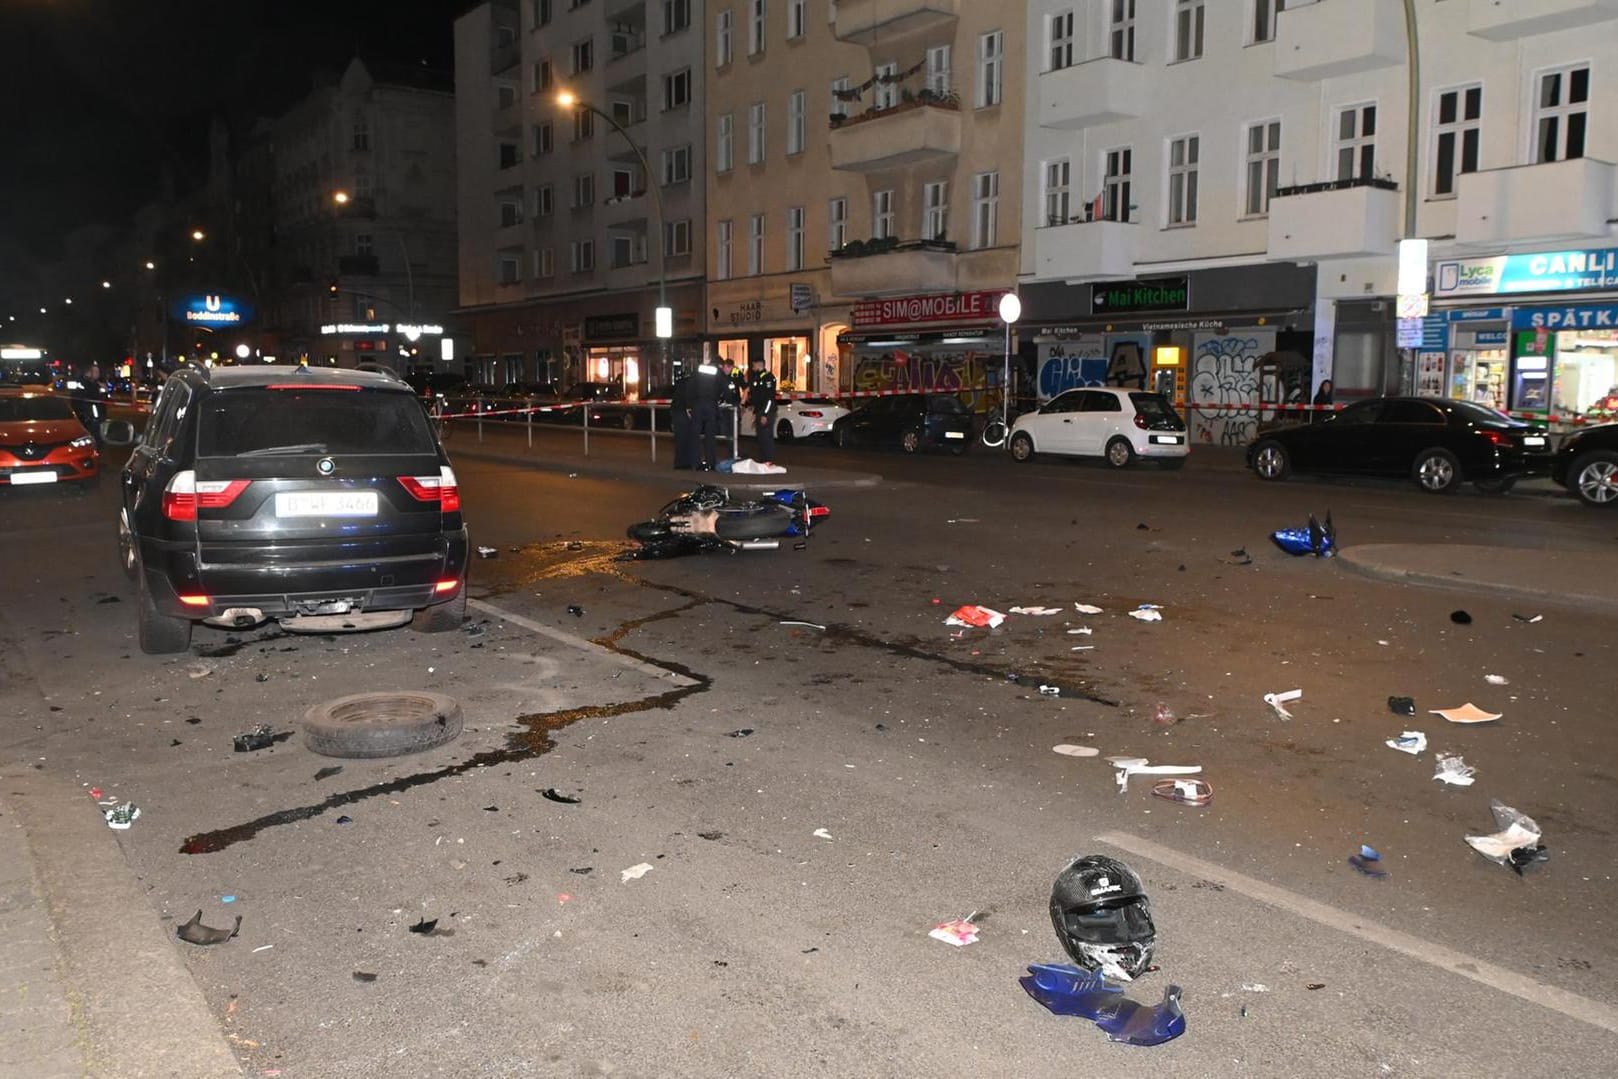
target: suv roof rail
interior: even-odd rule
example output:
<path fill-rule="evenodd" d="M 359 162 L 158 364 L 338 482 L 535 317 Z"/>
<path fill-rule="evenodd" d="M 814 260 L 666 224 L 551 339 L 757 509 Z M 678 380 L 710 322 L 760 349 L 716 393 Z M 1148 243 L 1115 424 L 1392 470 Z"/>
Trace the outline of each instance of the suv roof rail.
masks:
<path fill-rule="evenodd" d="M 405 380 L 392 368 L 377 361 L 364 361 L 356 365 L 355 370 L 364 371 L 384 375 L 401 384 L 405 384 Z"/>

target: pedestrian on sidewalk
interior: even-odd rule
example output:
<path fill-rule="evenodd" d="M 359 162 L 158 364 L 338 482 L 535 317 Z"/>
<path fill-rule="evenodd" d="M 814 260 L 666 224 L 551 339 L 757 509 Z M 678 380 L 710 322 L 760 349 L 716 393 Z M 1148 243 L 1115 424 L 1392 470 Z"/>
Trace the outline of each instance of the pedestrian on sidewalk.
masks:
<path fill-rule="evenodd" d="M 1332 379 L 1324 379 L 1320 383 L 1312 402 L 1315 408 L 1311 413 L 1311 422 L 1315 422 L 1332 412 L 1334 389 Z"/>
<path fill-rule="evenodd" d="M 757 439 L 755 458 L 763 463 L 773 464 L 775 441 L 774 425 L 777 384 L 775 376 L 767 370 L 764 358 L 760 356 L 750 359 L 750 371 L 745 402 Z"/>

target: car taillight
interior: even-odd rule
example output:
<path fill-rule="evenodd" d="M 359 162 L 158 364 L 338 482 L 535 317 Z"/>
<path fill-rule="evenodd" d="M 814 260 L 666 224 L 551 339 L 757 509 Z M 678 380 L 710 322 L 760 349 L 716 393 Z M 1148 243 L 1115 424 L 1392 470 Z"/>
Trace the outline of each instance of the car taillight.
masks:
<path fill-rule="evenodd" d="M 1482 435 L 1496 447 L 1509 448 L 1514 445 L 1513 439 L 1505 433 L 1493 430 L 1482 430 Z"/>
<path fill-rule="evenodd" d="M 177 597 L 180 602 L 187 606 L 208 606 L 211 602 L 208 596 L 204 594 L 179 594 Z"/>
<path fill-rule="evenodd" d="M 800 410 L 798 415 L 807 418 L 823 418 L 824 412 L 817 410 Z"/>
<path fill-rule="evenodd" d="M 187 470 L 176 473 L 166 486 L 162 496 L 162 513 L 165 518 L 175 521 L 195 521 L 197 516 L 197 508 L 195 475 L 193 471 Z"/>
<path fill-rule="evenodd" d="M 437 581 L 434 586 L 435 593 L 441 595 L 455 591 L 460 585 L 460 578 L 450 578 Z"/>
<path fill-rule="evenodd" d="M 441 466 L 439 476 L 403 476 L 397 478 L 411 496 L 422 502 L 439 502 L 441 512 L 459 512 L 460 506 L 457 480 L 450 466 Z"/>
<path fill-rule="evenodd" d="M 1148 424 L 1145 417 L 1141 414 L 1137 412 L 1133 417 L 1134 426 L 1142 430 L 1148 429 Z"/>

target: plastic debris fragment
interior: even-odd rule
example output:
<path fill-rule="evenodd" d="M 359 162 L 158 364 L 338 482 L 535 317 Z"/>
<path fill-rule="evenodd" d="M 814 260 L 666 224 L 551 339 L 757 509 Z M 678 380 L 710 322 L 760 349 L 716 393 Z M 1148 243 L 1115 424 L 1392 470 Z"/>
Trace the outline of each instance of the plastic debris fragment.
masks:
<path fill-rule="evenodd" d="M 1511 616 L 1516 620 L 1526 623 L 1537 623 L 1543 620 L 1543 615 L 1535 614 L 1531 616 L 1515 613 Z"/>
<path fill-rule="evenodd" d="M 1044 696 L 1049 696 L 1053 697 L 1060 696 L 1061 690 L 1059 686 L 1047 684 L 1040 684 L 1037 691 Z"/>
<path fill-rule="evenodd" d="M 1279 716 L 1284 719 L 1292 719 L 1292 714 L 1286 709 L 1285 705 L 1302 697 L 1303 692 L 1300 688 L 1282 692 L 1264 694 L 1263 701 L 1274 709 Z"/>
<path fill-rule="evenodd" d="M 1485 712 L 1469 702 L 1464 705 L 1456 708 L 1430 710 L 1431 714 L 1439 715 L 1451 723 L 1466 725 L 1485 723 L 1496 721 L 1502 718 L 1501 714 Z"/>
<path fill-rule="evenodd" d="M 968 945 L 978 940 L 979 927 L 968 919 L 958 919 L 936 925 L 928 934 L 929 937 L 957 947 Z"/>
<path fill-rule="evenodd" d="M 571 805 L 580 804 L 581 799 L 563 794 L 554 787 L 552 788 L 546 788 L 540 791 L 543 797 L 554 802 Z"/>
<path fill-rule="evenodd" d="M 1081 603 L 1075 603 L 1074 608 L 1077 613 L 1093 615 L 1103 613 L 1102 608 L 1093 605 Z"/>
<path fill-rule="evenodd" d="M 1476 769 L 1466 764 L 1461 756 L 1440 754 L 1435 757 L 1436 768 L 1434 779 L 1450 785 L 1469 786 L 1473 784 Z"/>
<path fill-rule="evenodd" d="M 1157 797 L 1182 804 L 1201 807 L 1210 804 L 1213 794 L 1211 787 L 1207 782 L 1199 779 L 1174 779 L 1157 782 L 1152 789 L 1152 794 Z"/>
<path fill-rule="evenodd" d="M 812 834 L 814 837 L 826 840 L 831 840 L 834 838 L 827 828 L 822 827 L 815 830 Z"/>
<path fill-rule="evenodd" d="M 1396 715 L 1409 716 L 1414 716 L 1416 712 L 1415 701 L 1412 697 L 1390 696 L 1387 701 L 1389 711 Z"/>
<path fill-rule="evenodd" d="M 1509 684 L 1509 679 L 1504 676 L 1496 674 L 1487 674 L 1484 676 L 1486 682 L 1491 685 L 1503 686 Z"/>
<path fill-rule="evenodd" d="M 1145 758 L 1113 757 L 1107 759 L 1118 770 L 1115 777 L 1121 793 L 1126 792 L 1129 778 L 1135 774 L 1179 776 L 1199 774 L 1202 770 L 1202 766 L 1160 765 L 1151 765 Z"/>
<path fill-rule="evenodd" d="M 1094 757 L 1099 755 L 1099 750 L 1093 747 L 1070 744 L 1060 744 L 1053 747 L 1053 752 L 1064 755 L 1076 757 Z"/>
<path fill-rule="evenodd" d="M 499 553 L 498 549 L 494 547 L 480 545 L 476 548 L 479 559 L 493 559 L 498 557 Z"/>
<path fill-rule="evenodd" d="M 1154 622 L 1161 622 L 1163 618 L 1159 604 L 1143 604 L 1129 612 L 1129 616 L 1141 621 Z"/>
<path fill-rule="evenodd" d="M 104 812 L 104 817 L 109 827 L 115 830 L 128 830 L 134 821 L 141 816 L 141 810 L 131 802 L 116 805 Z"/>
<path fill-rule="evenodd" d="M 1031 997 L 1056 1015 L 1076 1016 L 1092 1020 L 1112 1041 L 1150 1047 L 1173 1039 L 1184 1033 L 1186 1022 L 1180 1005 L 1181 987 L 1171 985 L 1166 988 L 1161 1002 L 1150 1007 L 1126 997 L 1121 988 L 1110 985 L 1099 975 L 1068 966 L 1053 964 L 1035 964 L 1028 967 L 1029 974 L 1018 981 Z"/>
<path fill-rule="evenodd" d="M 977 605 L 964 605 L 952 613 L 945 621 L 946 625 L 974 628 L 997 628 L 1004 620 L 1005 614 Z"/>
<path fill-rule="evenodd" d="M 1525 814 L 1494 799 L 1490 804 L 1497 828 L 1497 833 L 1483 836 L 1466 836 L 1466 842 L 1481 854 L 1498 864 L 1511 868 L 1520 875 L 1528 865 L 1548 859 L 1548 852 L 1540 841 L 1542 834 L 1536 822 Z"/>
<path fill-rule="evenodd" d="M 627 883 L 632 880 L 636 880 L 643 877 L 655 868 L 649 863 L 640 863 L 621 871 L 621 883 Z"/>
<path fill-rule="evenodd" d="M 1064 613 L 1061 608 L 1038 606 L 1015 606 L 1008 609 L 1009 613 L 1030 616 L 1050 616 Z"/>
<path fill-rule="evenodd" d="M 1396 738 L 1386 740 L 1385 744 L 1391 748 L 1413 755 L 1418 755 L 1426 749 L 1427 743 L 1426 735 L 1419 731 L 1406 731 Z"/>
<path fill-rule="evenodd" d="M 1159 726 L 1168 727 L 1176 725 L 1179 721 L 1178 716 L 1164 702 L 1158 702 L 1154 710 L 1153 723 Z"/>
<path fill-rule="evenodd" d="M 181 940 L 198 945 L 210 945 L 222 943 L 231 939 L 238 935 L 242 919 L 241 915 L 235 918 L 233 926 L 229 929 L 217 929 L 201 924 L 202 912 L 199 908 L 191 919 L 177 928 L 177 935 Z"/>
<path fill-rule="evenodd" d="M 271 747 L 275 741 L 275 735 L 271 727 L 266 724 L 260 724 L 245 733 L 234 736 L 233 741 L 234 751 L 240 753 L 260 750 Z"/>
<path fill-rule="evenodd" d="M 1388 876 L 1387 870 L 1380 868 L 1381 856 L 1379 852 L 1370 846 L 1362 844 L 1359 852 L 1348 859 L 1349 864 L 1361 873 L 1372 878 L 1381 879 Z"/>
<path fill-rule="evenodd" d="M 1335 553 L 1336 545 L 1335 529 L 1329 511 L 1324 526 L 1311 514 L 1305 526 L 1275 530 L 1271 535 L 1272 542 L 1284 552 L 1297 556 L 1313 555 L 1322 558 L 1332 557 Z"/>

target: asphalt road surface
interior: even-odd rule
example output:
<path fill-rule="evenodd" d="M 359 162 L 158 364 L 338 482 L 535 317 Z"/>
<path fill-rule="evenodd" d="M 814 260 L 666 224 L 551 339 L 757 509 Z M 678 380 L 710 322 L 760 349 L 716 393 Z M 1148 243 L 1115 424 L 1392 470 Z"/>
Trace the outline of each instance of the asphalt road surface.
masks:
<path fill-rule="evenodd" d="M 674 473 L 619 478 L 522 468 L 451 443 L 475 540 L 501 552 L 474 564 L 472 619 L 461 633 L 305 637 L 199 629 L 190 655 L 147 658 L 135 647 L 132 593 L 115 564 L 112 493 L 15 492 L 0 498 L 4 584 L 0 757 L 140 804 L 144 815 L 118 840 L 151 905 L 108 917 L 243 923 L 239 938 L 210 949 L 175 943 L 247 1073 L 292 1076 L 1067 1076 L 1078 1070 L 1206 1076 L 1607 1074 L 1618 1039 L 1614 625 L 1610 615 L 1381 582 L 1273 549 L 1267 531 L 1331 509 L 1344 542 L 1462 543 L 1610 551 L 1618 519 L 1547 497 L 1427 497 L 1402 485 L 1261 484 L 1234 470 L 1130 471 L 981 454 L 913 459 L 790 445 L 783 462 L 881 473 L 879 485 L 821 491 L 833 514 L 807 549 L 620 563 L 623 531 L 680 487 Z M 1047 914 L 1049 886 L 1064 862 L 1085 851 L 1122 857 L 1145 877 L 1159 934 L 1157 969 L 1129 989 L 1144 1002 L 1182 985 L 1187 1034 L 1156 1049 L 1111 1044 L 1086 1020 L 1048 1015 L 1016 985 L 1026 963 L 1063 960 Z M 456 743 L 416 757 L 370 762 L 321 759 L 294 738 L 259 753 L 233 754 L 231 736 L 261 722 L 292 732 L 308 706 L 351 692 L 436 689 L 461 700 L 468 730 Z M 1107 762 L 1053 754 L 1060 742 L 1202 768 L 1215 796 L 1203 809 L 1154 798 L 1146 775 L 1121 794 Z M 1491 831 L 1490 798 L 1529 812 L 1543 828 L 1551 859 L 1519 876 L 1476 855 L 1462 837 Z M 954 631 L 943 619 L 960 604 L 1060 607 L 1057 616 L 1012 615 L 998 631 Z M 978 942 L 956 949 L 926 936 L 934 925 L 970 914 L 982 928 Z M 1471 788 L 1434 782 L 1434 753 L 1460 753 L 1478 772 Z M 1457 727 L 1426 711 L 1470 702 L 1504 715 L 1497 724 Z M 1361 876 L 1346 860 L 1365 842 L 1381 850 L 1386 878 Z M 1414 758 L 1383 745 L 1406 728 L 1426 731 L 1430 749 Z M 1301 687 L 1287 721 L 1261 698 Z M 1387 696 L 1414 696 L 1417 718 L 1389 714 Z M 1141 603 L 1161 604 L 1161 623 L 1127 616 Z"/>

